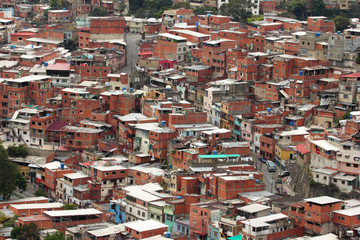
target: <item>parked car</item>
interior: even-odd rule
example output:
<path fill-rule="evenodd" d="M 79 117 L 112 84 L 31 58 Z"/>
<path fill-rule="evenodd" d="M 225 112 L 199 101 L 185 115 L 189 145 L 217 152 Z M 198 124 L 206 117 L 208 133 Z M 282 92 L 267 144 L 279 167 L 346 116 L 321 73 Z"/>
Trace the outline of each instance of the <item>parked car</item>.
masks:
<path fill-rule="evenodd" d="M 278 175 L 281 179 L 282 178 L 290 176 L 290 172 L 288 171 L 283 171 L 282 173 Z"/>
<path fill-rule="evenodd" d="M 260 162 L 265 163 L 267 162 L 266 158 L 262 157 L 260 157 L 258 158 Z"/>
<path fill-rule="evenodd" d="M 274 163 L 274 162 L 271 161 L 267 161 L 268 165 L 268 171 L 271 172 L 276 172 L 276 167 Z"/>

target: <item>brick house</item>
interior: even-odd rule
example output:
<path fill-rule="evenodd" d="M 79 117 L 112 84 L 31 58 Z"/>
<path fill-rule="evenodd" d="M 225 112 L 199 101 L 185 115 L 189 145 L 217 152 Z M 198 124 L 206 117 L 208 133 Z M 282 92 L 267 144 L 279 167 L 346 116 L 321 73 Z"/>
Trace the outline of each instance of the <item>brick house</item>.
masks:
<path fill-rule="evenodd" d="M 131 234 L 135 239 L 143 239 L 156 236 L 157 235 L 163 235 L 167 230 L 167 225 L 164 224 L 153 220 L 148 220 L 144 221 L 135 221 L 127 223 L 124 224 L 125 228 L 125 230 Z"/>
<path fill-rule="evenodd" d="M 37 203 L 33 204 L 18 204 L 10 205 L 9 209 L 13 211 L 14 213 L 15 214 L 22 217 L 26 217 L 36 215 L 43 215 L 44 210 L 45 211 L 52 211 L 63 210 L 63 204 L 59 203 Z"/>

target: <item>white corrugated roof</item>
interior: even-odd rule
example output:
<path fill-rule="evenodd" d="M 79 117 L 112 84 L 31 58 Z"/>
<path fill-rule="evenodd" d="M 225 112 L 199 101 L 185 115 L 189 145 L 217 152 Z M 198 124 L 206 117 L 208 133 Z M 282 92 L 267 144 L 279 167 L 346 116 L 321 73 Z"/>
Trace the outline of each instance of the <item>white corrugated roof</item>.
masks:
<path fill-rule="evenodd" d="M 53 208 L 59 208 L 63 206 L 63 204 L 59 203 L 55 202 L 57 203 L 43 203 L 25 204 L 19 204 L 9 205 L 12 207 L 16 209 L 40 209 L 44 208 L 48 209 Z"/>
<path fill-rule="evenodd" d="M 148 220 L 144 221 L 135 221 L 123 224 L 126 225 L 124 226 L 130 228 L 136 231 L 141 232 L 153 230 L 161 228 L 167 228 L 168 226 L 162 223 L 152 220 Z"/>
<path fill-rule="evenodd" d="M 239 208 L 237 208 L 238 210 L 247 212 L 251 213 L 258 212 L 263 210 L 270 209 L 270 207 L 262 204 L 258 204 L 257 203 L 253 204 L 247 205 L 246 206 Z"/>
<path fill-rule="evenodd" d="M 343 210 L 333 211 L 336 213 L 347 216 L 353 216 L 360 215 L 360 207 L 353 207 L 355 208 L 351 208 Z"/>
<path fill-rule="evenodd" d="M 314 140 L 316 141 L 311 141 L 312 143 L 321 148 L 327 151 L 339 151 L 339 148 L 336 146 L 325 140 Z"/>
<path fill-rule="evenodd" d="M 182 40 L 186 41 L 188 39 L 183 37 L 182 37 L 172 34 L 166 33 L 162 33 L 158 35 L 160 36 L 173 39 L 178 40 Z"/>
<path fill-rule="evenodd" d="M 125 226 L 122 224 L 118 224 L 120 225 L 116 225 L 105 228 L 89 231 L 87 232 L 90 234 L 94 236 L 99 237 L 111 235 L 117 234 L 125 231 Z"/>
<path fill-rule="evenodd" d="M 335 198 L 327 196 L 320 196 L 322 197 L 318 197 L 305 199 L 304 198 L 305 202 L 310 202 L 318 204 L 323 205 L 334 203 L 341 202 L 342 200 Z"/>
<path fill-rule="evenodd" d="M 97 210 L 93 208 L 89 208 L 89 209 L 68 210 L 54 211 L 44 211 L 45 214 L 51 217 L 55 217 L 70 216 L 84 216 L 91 215 L 102 214 L 102 212 Z"/>

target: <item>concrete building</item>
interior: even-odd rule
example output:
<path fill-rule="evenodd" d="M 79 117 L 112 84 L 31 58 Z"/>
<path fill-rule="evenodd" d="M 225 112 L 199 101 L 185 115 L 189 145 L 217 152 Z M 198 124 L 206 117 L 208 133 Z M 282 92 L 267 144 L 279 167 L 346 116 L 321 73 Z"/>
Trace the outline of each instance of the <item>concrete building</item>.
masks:
<path fill-rule="evenodd" d="M 342 34 L 335 34 L 330 36 L 328 40 L 328 59 L 331 65 L 333 66 L 349 68 L 354 68 L 355 64 L 355 60 L 359 53 L 360 42 L 360 38 L 353 38 L 350 36 Z"/>

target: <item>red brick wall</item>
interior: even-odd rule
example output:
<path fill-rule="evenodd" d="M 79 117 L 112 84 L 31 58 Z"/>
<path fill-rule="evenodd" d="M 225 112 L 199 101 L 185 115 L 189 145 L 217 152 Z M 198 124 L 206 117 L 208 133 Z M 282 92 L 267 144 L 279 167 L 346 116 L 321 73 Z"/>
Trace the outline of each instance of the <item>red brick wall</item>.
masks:
<path fill-rule="evenodd" d="M 303 227 L 292 228 L 294 229 L 285 230 L 280 232 L 272 233 L 268 234 L 266 238 L 267 240 L 271 240 L 284 239 L 284 238 L 297 236 L 298 237 L 304 236 L 305 232 L 305 228 Z"/>

